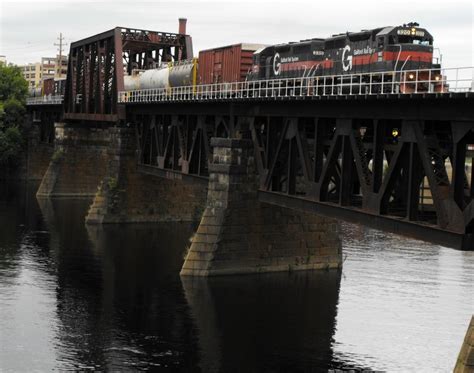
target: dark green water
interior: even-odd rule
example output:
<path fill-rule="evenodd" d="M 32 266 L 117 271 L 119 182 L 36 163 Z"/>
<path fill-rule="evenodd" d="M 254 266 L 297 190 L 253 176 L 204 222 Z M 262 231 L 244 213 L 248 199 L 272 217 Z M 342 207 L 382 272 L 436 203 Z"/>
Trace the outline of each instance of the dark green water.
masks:
<path fill-rule="evenodd" d="M 343 225 L 345 262 L 343 272 L 304 272 L 204 279 L 180 278 L 179 273 L 185 250 L 194 227 L 188 224 L 165 224 L 85 227 L 84 219 L 90 200 L 35 200 L 35 186 L 9 185 L 0 187 L 0 371 L 103 370 L 136 370 L 226 372 L 319 372 L 334 368 L 349 367 L 394 371 L 448 371 L 453 368 L 474 304 L 474 252 L 460 252 L 352 225 Z"/>

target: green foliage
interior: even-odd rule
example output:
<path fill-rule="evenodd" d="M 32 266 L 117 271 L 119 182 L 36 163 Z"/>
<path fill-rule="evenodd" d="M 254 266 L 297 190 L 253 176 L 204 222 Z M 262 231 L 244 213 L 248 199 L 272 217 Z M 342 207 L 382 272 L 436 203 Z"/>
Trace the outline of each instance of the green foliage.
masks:
<path fill-rule="evenodd" d="M 28 84 L 23 77 L 20 69 L 16 66 L 10 66 L 0 65 L 0 166 L 4 165 L 9 166 L 15 165 L 18 161 L 22 148 L 25 143 L 21 128 L 23 126 L 26 113 L 25 102 L 28 91 Z"/>
<path fill-rule="evenodd" d="M 20 126 L 22 125 L 26 114 L 26 109 L 24 105 L 20 101 L 15 98 L 9 98 L 2 104 L 3 108 L 3 112 L 0 118 L 0 123 L 3 127 Z"/>
<path fill-rule="evenodd" d="M 9 164 L 11 165 L 16 163 L 23 144 L 21 132 L 18 127 L 12 126 L 0 131 L 0 164 Z"/>
<path fill-rule="evenodd" d="M 27 81 L 23 77 L 21 71 L 19 67 L 10 65 L 11 66 L 0 65 L 0 102 L 6 101 L 10 99 L 15 99 L 24 104 L 26 97 L 28 93 L 28 85 Z"/>

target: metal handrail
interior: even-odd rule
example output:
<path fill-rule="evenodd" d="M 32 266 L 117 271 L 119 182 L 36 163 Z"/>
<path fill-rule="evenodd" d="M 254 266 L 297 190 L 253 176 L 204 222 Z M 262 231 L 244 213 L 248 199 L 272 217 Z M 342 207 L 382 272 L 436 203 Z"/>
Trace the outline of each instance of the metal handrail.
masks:
<path fill-rule="evenodd" d="M 474 92 L 474 67 L 462 67 L 460 68 L 403 70 L 339 75 L 309 76 L 304 77 L 223 83 L 167 88 L 159 88 L 123 91 L 118 93 L 118 103 L 141 103 L 164 102 L 233 100 L 252 99 L 289 99 L 318 98 L 328 96 L 364 96 L 384 94 L 419 94 L 434 93 L 443 95 L 455 92 Z M 27 105 L 55 105 L 63 103 L 63 95 L 47 96 L 27 98 Z"/>
<path fill-rule="evenodd" d="M 31 97 L 26 99 L 26 105 L 53 105 L 62 104 L 63 102 L 64 96 L 62 95 L 46 95 L 48 96 Z"/>
<path fill-rule="evenodd" d="M 388 71 L 340 75 L 312 76 L 292 78 L 208 84 L 191 86 L 122 91 L 118 94 L 118 103 L 138 103 L 188 101 L 238 100 L 245 99 L 271 99 L 312 98 L 324 96 L 398 94 L 424 94 L 428 93 L 447 94 L 454 92 L 472 92 L 474 85 L 473 77 L 474 67 L 465 67 L 463 68 L 439 69 L 427 69 Z"/>

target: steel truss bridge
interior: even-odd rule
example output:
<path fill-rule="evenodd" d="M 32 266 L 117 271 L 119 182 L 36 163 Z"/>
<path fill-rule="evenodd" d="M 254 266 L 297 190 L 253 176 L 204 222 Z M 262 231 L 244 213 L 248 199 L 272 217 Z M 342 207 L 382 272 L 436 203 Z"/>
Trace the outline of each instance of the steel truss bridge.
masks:
<path fill-rule="evenodd" d="M 189 50 L 185 36 L 147 31 L 117 28 L 110 31 L 72 44 L 65 96 L 31 100 L 28 104 L 33 117 L 41 118 L 41 126 L 50 130 L 57 116 L 41 113 L 55 108 L 65 122 L 82 126 L 133 126 L 136 130 L 139 171 L 167 178 L 193 180 L 207 185 L 208 165 L 212 160 L 211 137 L 240 137 L 252 139 L 255 151 L 255 170 L 259 183 L 259 199 L 263 202 L 324 215 L 406 235 L 460 249 L 474 249 L 474 117 L 473 68 L 373 73 L 369 76 L 317 77 L 136 91 L 123 91 L 123 72 L 138 63 L 142 65 L 173 52 L 185 57 Z"/>
<path fill-rule="evenodd" d="M 259 195 L 261 201 L 295 209 L 304 210 L 411 236 L 457 248 L 474 249 L 474 177 L 471 166 L 474 158 L 474 120 L 472 110 L 474 98 L 465 96 L 461 98 L 434 98 L 341 100 L 321 101 L 250 102 L 240 103 L 231 102 L 199 103 L 139 104 L 127 106 L 127 123 L 136 127 L 140 171 L 168 178 L 192 178 L 204 180 L 208 177 L 208 162 L 212 160 L 211 137 L 231 137 L 236 134 L 253 140 L 255 151 L 255 164 L 260 184 Z"/>

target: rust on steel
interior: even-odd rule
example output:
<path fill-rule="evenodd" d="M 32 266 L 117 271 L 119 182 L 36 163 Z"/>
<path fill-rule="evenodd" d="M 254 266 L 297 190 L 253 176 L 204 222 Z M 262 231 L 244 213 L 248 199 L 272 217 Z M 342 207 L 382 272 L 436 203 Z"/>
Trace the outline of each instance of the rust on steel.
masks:
<path fill-rule="evenodd" d="M 177 61 L 193 57 L 191 37 L 189 35 L 145 30 L 122 27 L 117 27 L 111 30 L 84 39 L 71 44 L 69 58 L 66 88 L 64 99 L 64 120 L 87 120 L 103 122 L 113 122 L 125 120 L 125 108 L 117 104 L 117 93 L 125 88 L 123 80 L 125 71 L 129 74 L 135 69 L 147 69 L 155 67 L 164 62 Z"/>

